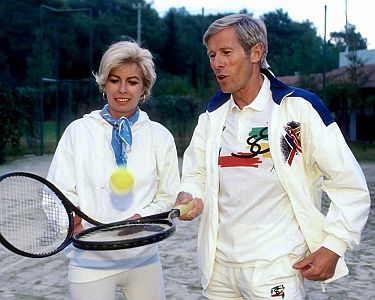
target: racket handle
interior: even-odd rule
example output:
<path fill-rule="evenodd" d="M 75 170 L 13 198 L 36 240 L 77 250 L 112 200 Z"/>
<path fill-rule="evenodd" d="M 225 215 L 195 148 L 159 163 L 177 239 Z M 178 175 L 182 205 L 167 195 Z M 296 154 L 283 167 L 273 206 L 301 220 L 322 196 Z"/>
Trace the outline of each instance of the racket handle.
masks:
<path fill-rule="evenodd" d="M 178 209 L 180 212 L 180 216 L 181 216 L 187 213 L 192 209 L 193 205 L 193 200 L 190 201 L 190 202 L 182 204 L 180 204 L 174 207 L 174 209 Z"/>

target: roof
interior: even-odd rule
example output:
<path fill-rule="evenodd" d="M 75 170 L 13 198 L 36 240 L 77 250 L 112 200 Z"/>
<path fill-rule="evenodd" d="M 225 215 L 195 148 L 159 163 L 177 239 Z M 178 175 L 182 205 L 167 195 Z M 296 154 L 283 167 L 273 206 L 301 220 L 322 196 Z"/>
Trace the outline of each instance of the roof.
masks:
<path fill-rule="evenodd" d="M 282 76 L 278 77 L 279 80 L 286 84 L 293 86 L 301 86 L 307 79 L 311 85 L 316 85 L 316 87 L 322 89 L 323 77 L 323 73 L 318 74 L 302 75 L 286 76 Z M 365 82 L 360 83 L 360 87 L 365 88 L 375 88 L 375 64 L 367 64 L 358 68 L 357 74 L 363 74 L 363 77 L 367 77 Z M 350 72 L 350 67 L 348 66 L 332 70 L 326 74 L 327 83 L 335 81 L 337 82 L 345 80 L 349 80 Z"/>

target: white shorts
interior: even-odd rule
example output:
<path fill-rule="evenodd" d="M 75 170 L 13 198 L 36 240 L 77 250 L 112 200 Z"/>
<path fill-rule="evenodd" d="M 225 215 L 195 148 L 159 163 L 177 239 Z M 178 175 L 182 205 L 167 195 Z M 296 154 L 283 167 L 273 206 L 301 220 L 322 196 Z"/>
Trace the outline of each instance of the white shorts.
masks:
<path fill-rule="evenodd" d="M 262 299 L 281 300 L 300 300 L 305 298 L 304 284 L 304 280 L 299 271 L 292 268 L 292 266 L 298 259 L 294 256 L 286 256 L 276 260 L 265 267 L 239 267 L 225 266 L 216 262 L 215 263 L 213 274 L 209 286 L 202 292 L 206 298 L 214 300 L 225 300 L 229 299 L 238 300 L 258 300 Z"/>
<path fill-rule="evenodd" d="M 124 295 L 126 300 L 166 300 L 164 279 L 160 259 L 144 265 L 112 275 L 107 277 L 92 281 L 79 283 L 70 282 L 70 299 L 75 300 L 104 300 L 116 300 L 116 292 L 119 287 Z M 92 273 L 98 270 L 91 269 Z M 86 271 L 90 271 L 90 269 L 86 267 Z"/>

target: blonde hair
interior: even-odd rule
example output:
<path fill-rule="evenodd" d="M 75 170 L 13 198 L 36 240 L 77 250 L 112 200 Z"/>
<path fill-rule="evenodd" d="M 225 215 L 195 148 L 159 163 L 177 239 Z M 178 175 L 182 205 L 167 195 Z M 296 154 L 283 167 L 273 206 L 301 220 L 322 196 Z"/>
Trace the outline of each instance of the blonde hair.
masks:
<path fill-rule="evenodd" d="M 106 50 L 102 57 L 98 72 L 93 74 L 101 92 L 105 92 L 105 85 L 111 70 L 132 62 L 137 63 L 141 67 L 143 75 L 143 82 L 145 90 L 145 98 L 150 96 L 152 87 L 155 84 L 156 78 L 155 66 L 153 61 L 153 57 L 150 51 L 140 47 L 137 43 L 128 41 L 121 41 L 113 44 Z"/>
<path fill-rule="evenodd" d="M 264 52 L 261 59 L 261 67 L 265 68 L 269 68 L 269 64 L 268 64 L 266 59 L 268 51 L 268 47 L 267 32 L 266 27 L 264 23 L 261 19 L 256 19 L 246 14 L 231 14 L 216 20 L 210 25 L 204 34 L 203 38 L 203 42 L 206 48 L 209 37 L 215 34 L 221 30 L 228 28 L 232 26 L 234 27 L 239 42 L 247 54 L 250 53 L 251 48 L 258 43 L 261 43 L 264 47 Z"/>

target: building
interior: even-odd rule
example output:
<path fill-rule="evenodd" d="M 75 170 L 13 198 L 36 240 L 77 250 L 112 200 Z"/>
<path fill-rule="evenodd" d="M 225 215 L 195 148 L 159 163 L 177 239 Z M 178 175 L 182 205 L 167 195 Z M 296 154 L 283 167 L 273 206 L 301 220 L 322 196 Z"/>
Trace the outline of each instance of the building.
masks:
<path fill-rule="evenodd" d="M 365 50 L 360 50 L 356 51 L 356 55 L 361 61 L 362 62 L 367 65 L 368 64 L 375 64 L 375 49 L 367 50 L 369 49 L 363 49 Z M 348 60 L 347 52 L 341 52 L 339 55 L 339 67 L 343 67 L 350 66 L 351 63 L 349 59 Z"/>
<path fill-rule="evenodd" d="M 349 132 L 347 138 L 351 141 L 358 141 L 375 142 L 375 130 L 369 130 L 375 127 L 375 49 L 370 50 L 360 50 L 355 53 L 362 65 L 355 70 L 357 74 L 361 76 L 358 79 L 358 85 L 361 90 L 361 93 L 366 99 L 365 103 L 360 111 L 352 110 L 350 112 L 348 128 Z M 320 74 L 301 75 L 297 74 L 292 76 L 281 76 L 278 79 L 287 84 L 293 86 L 305 88 L 321 95 L 324 95 L 323 86 L 324 76 L 321 72 Z M 352 69 L 350 61 L 346 52 L 342 52 L 340 55 L 340 67 L 331 71 L 326 73 L 326 86 L 336 83 L 350 81 Z M 338 119 L 339 126 L 341 125 Z"/>

